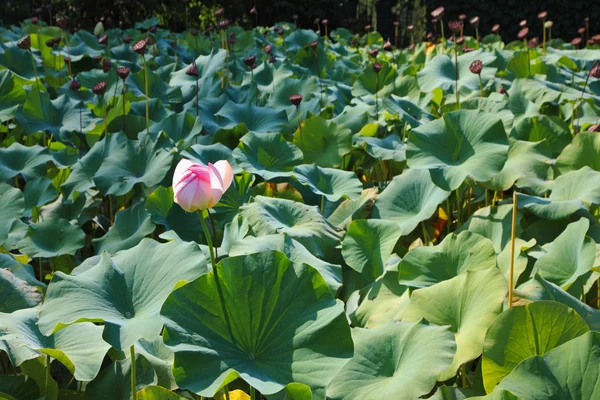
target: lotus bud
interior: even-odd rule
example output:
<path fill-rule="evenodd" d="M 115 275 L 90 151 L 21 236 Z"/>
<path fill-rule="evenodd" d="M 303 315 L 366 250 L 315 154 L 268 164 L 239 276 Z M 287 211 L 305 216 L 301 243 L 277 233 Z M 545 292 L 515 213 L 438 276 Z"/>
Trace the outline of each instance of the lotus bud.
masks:
<path fill-rule="evenodd" d="M 600 132 L 600 125 L 596 124 L 597 125 L 593 125 L 587 128 L 587 131 L 594 132 Z"/>
<path fill-rule="evenodd" d="M 470 24 L 474 26 L 478 26 L 479 22 L 480 22 L 480 18 L 477 16 L 474 17 L 469 20 Z"/>
<path fill-rule="evenodd" d="M 108 42 L 108 35 L 104 34 L 106 35 L 102 35 L 98 40 L 98 44 L 102 45 L 106 45 Z"/>
<path fill-rule="evenodd" d="M 373 62 L 372 67 L 376 74 L 378 74 L 381 70 L 383 66 L 379 63 L 374 63 Z"/>
<path fill-rule="evenodd" d="M 458 20 L 452 20 L 450 21 L 449 21 L 448 25 L 451 31 L 455 34 L 460 33 L 464 26 L 463 22 Z"/>
<path fill-rule="evenodd" d="M 255 64 L 256 58 L 255 54 L 247 57 L 243 60 L 245 64 L 249 67 L 251 67 Z"/>
<path fill-rule="evenodd" d="M 316 48 L 318 47 L 318 41 L 314 41 L 310 43 L 310 47 L 316 52 Z"/>
<path fill-rule="evenodd" d="M 501 85 L 499 91 L 500 94 L 508 96 L 508 93 L 505 87 L 503 86 L 505 85 Z"/>
<path fill-rule="evenodd" d="M 551 29 L 553 26 L 553 21 L 549 20 L 544 23 L 544 27 L 547 29 Z"/>
<path fill-rule="evenodd" d="M 464 43 L 465 39 L 462 35 L 461 37 L 455 39 L 457 44 L 460 45 L 462 45 Z"/>
<path fill-rule="evenodd" d="M 328 25 L 328 19 L 323 19 L 322 22 L 323 25 Z"/>
<path fill-rule="evenodd" d="M 482 61 L 478 60 L 474 60 L 469 67 L 470 70 L 473 74 L 480 75 L 483 69 L 483 65 Z"/>
<path fill-rule="evenodd" d="M 135 43 L 132 48 L 133 51 L 138 54 L 144 54 L 146 50 L 147 42 L 145 39 L 142 39 Z"/>
<path fill-rule="evenodd" d="M 17 46 L 22 49 L 25 50 L 30 50 L 31 46 L 31 39 L 29 35 L 26 35 L 17 41 Z"/>
<path fill-rule="evenodd" d="M 271 64 L 272 64 L 276 62 L 276 58 L 272 55 L 271 54 L 268 61 L 270 65 Z"/>
<path fill-rule="evenodd" d="M 539 39 L 538 37 L 534 37 L 528 41 L 528 47 L 532 48 L 536 48 L 539 44 Z"/>
<path fill-rule="evenodd" d="M 60 18 L 58 19 L 56 19 L 56 25 L 60 27 L 62 30 L 66 30 L 67 26 L 67 22 L 66 19 Z"/>
<path fill-rule="evenodd" d="M 320 21 L 320 17 L 319 19 L 318 17 L 314 19 L 313 24 L 315 25 L 319 25 Z"/>
<path fill-rule="evenodd" d="M 464 22 L 467 18 L 467 15 L 465 14 L 460 14 L 458 18 L 459 20 Z"/>
<path fill-rule="evenodd" d="M 578 33 L 581 35 L 583 35 L 585 32 L 585 27 L 581 27 L 578 29 Z"/>
<path fill-rule="evenodd" d="M 128 67 L 120 67 L 118 68 L 117 69 L 117 75 L 123 80 L 125 80 L 129 75 L 131 71 L 130 70 Z"/>
<path fill-rule="evenodd" d="M 443 6 L 437 8 L 431 12 L 431 16 L 438 19 L 443 17 L 444 13 L 445 10 Z"/>
<path fill-rule="evenodd" d="M 523 28 L 527 26 L 527 20 L 521 20 L 519 24 L 520 27 Z"/>
<path fill-rule="evenodd" d="M 199 75 L 199 73 L 195 63 L 195 61 L 187 68 L 186 73 L 186 75 L 191 76 L 193 76 L 197 78 Z"/>
<path fill-rule="evenodd" d="M 192 162 L 186 159 L 182 159 L 177 165 L 174 173 L 172 182 L 174 197 L 174 201 L 178 204 L 187 212 L 193 212 L 210 208 L 218 203 L 233 181 L 233 171 L 231 165 L 225 160 L 217 161 L 214 165 L 210 163 L 206 166 Z"/>
<path fill-rule="evenodd" d="M 579 47 L 581 45 L 582 41 L 581 37 L 575 37 L 571 42 L 572 45 L 576 47 Z"/>
<path fill-rule="evenodd" d="M 407 27 L 407 31 L 412 32 L 414 29 L 414 25 L 408 25 Z"/>
<path fill-rule="evenodd" d="M 77 80 L 73 79 L 72 79 L 69 84 L 69 86 L 70 90 L 75 91 L 76 91 L 80 90 L 81 86 L 79 82 Z"/>
<path fill-rule="evenodd" d="M 290 101 L 294 106 L 298 107 L 302 101 L 303 100 L 303 96 L 300 94 L 294 94 L 289 97 Z"/>
<path fill-rule="evenodd" d="M 103 81 L 102 81 L 93 86 L 92 91 L 95 94 L 100 96 L 104 96 L 105 93 L 108 85 L 107 86 L 107 82 Z"/>
<path fill-rule="evenodd" d="M 34 24 L 38 24 L 39 20 L 37 16 L 36 18 L 35 16 L 31 18 L 31 22 Z"/>
<path fill-rule="evenodd" d="M 399 25 L 399 21 L 393 21 L 393 25 L 396 27 L 400 26 Z"/>
<path fill-rule="evenodd" d="M 366 25 L 364 28 L 365 31 L 369 32 L 371 29 L 371 25 Z"/>
<path fill-rule="evenodd" d="M 218 24 L 218 28 L 222 30 L 226 30 L 228 28 L 229 22 L 229 21 L 225 19 L 225 20 L 220 21 Z"/>

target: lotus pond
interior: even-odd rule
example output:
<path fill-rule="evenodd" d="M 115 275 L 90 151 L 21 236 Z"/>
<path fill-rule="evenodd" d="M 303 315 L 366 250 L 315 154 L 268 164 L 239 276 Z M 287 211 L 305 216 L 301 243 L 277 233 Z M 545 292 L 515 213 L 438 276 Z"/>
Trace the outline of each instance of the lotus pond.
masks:
<path fill-rule="evenodd" d="M 589 43 L 584 50 L 559 40 L 506 42 L 496 35 L 417 43 L 400 50 L 373 31 L 357 35 L 339 28 L 327 36 L 286 23 L 246 30 L 221 21 L 216 30 L 176 33 L 156 27 L 158 20 L 148 20 L 129 30 L 70 31 L 27 20 L 22 25 L 0 28 L 0 395 L 1 399 L 359 399 L 600 399 L 600 287 L 600 128 L 600 46 Z M 173 187 L 175 168 L 184 159 L 218 177 L 221 187 L 198 212 L 186 212 Z M 213 166 L 231 165 L 229 187 Z"/>

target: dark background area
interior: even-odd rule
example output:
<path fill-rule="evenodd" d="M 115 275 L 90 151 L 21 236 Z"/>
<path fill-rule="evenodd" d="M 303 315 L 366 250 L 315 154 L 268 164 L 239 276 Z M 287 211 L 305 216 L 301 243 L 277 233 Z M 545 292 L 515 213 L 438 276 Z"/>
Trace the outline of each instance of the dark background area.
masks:
<path fill-rule="evenodd" d="M 102 20 L 107 28 L 127 28 L 152 16 L 160 17 L 162 27 L 181 32 L 187 26 L 203 29 L 211 22 L 213 11 L 221 6 L 225 7 L 227 19 L 248 28 L 254 26 L 254 17 L 248 13 L 256 5 L 259 25 L 270 25 L 275 22 L 290 21 L 292 14 L 299 14 L 298 24 L 304 28 L 314 28 L 313 22 L 316 17 L 329 19 L 329 31 L 342 26 L 359 33 L 367 24 L 374 25 L 384 38 L 394 38 L 393 20 L 401 21 L 400 44 L 407 45 L 408 40 L 404 27 L 414 23 L 418 37 L 434 30 L 431 21 L 430 12 L 442 4 L 446 9 L 444 24 L 465 12 L 469 17 L 480 16 L 480 34 L 485 35 L 496 22 L 501 25 L 501 34 L 506 42 L 514 40 L 519 29 L 518 22 L 527 18 L 532 36 L 541 36 L 541 24 L 536 15 L 543 10 L 548 11 L 549 19 L 553 21 L 553 37 L 569 41 L 578 35 L 577 30 L 584 25 L 584 17 L 590 17 L 590 34 L 600 33 L 600 8 L 597 2 L 555 0 L 539 1 L 507 0 L 503 1 L 477 0 L 440 1 L 432 0 L 292 0 L 219 0 L 197 1 L 163 0 L 1 0 L 0 5 L 0 22 L 5 25 L 18 24 L 25 19 L 37 16 L 46 22 L 59 16 L 67 20 L 71 31 L 78 29 L 92 29 L 98 21 Z M 467 23 L 465 30 L 466 35 L 474 35 L 474 28 Z"/>

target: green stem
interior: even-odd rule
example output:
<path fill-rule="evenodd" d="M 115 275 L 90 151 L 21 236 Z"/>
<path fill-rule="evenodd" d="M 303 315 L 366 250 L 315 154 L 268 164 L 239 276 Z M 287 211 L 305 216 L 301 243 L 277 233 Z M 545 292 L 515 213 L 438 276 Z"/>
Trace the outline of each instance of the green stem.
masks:
<path fill-rule="evenodd" d="M 134 345 L 131 345 L 130 349 L 131 361 L 131 388 L 132 400 L 136 400 L 137 396 L 136 389 L 136 365 L 135 352 Z"/>
<path fill-rule="evenodd" d="M 320 208 L 321 210 L 321 214 L 324 215 L 325 201 L 325 197 L 324 194 L 321 198 L 321 204 Z"/>
<path fill-rule="evenodd" d="M 456 190 L 457 211 L 457 227 L 460 226 L 462 215 L 462 199 L 460 187 Z"/>
<path fill-rule="evenodd" d="M 148 88 L 148 82 L 147 67 L 144 55 L 142 55 L 143 63 L 144 75 L 145 87 L 146 107 L 146 123 L 147 133 L 149 136 L 149 109 Z"/>
<path fill-rule="evenodd" d="M 450 200 L 449 196 L 446 200 L 447 214 L 448 219 L 447 224 L 447 233 L 449 234 L 451 229 L 452 219 L 452 212 Z"/>
<path fill-rule="evenodd" d="M 224 389 L 225 393 L 226 400 L 230 400 L 230 395 L 228 385 L 225 385 Z"/>
<path fill-rule="evenodd" d="M 46 366 L 45 383 L 45 397 L 48 398 L 49 389 L 50 375 L 50 356 L 48 355 L 46 355 L 46 363 L 45 368 Z"/>
<path fill-rule="evenodd" d="M 251 400 L 256 400 L 256 396 L 255 389 L 251 386 L 250 388 L 250 392 Z"/>
<path fill-rule="evenodd" d="M 440 53 L 444 54 L 445 49 L 445 42 L 444 25 L 443 21 L 440 17 L 439 23 L 440 22 L 441 32 L 441 36 L 442 52 Z"/>
<path fill-rule="evenodd" d="M 38 77 L 37 73 L 37 69 L 35 64 L 35 60 L 34 58 L 31 50 L 29 50 L 32 62 L 36 84 L 38 91 L 40 106 L 41 109 L 43 114 L 44 120 L 46 120 L 45 107 L 44 109 L 43 103 L 41 97 L 41 91 Z"/>
<path fill-rule="evenodd" d="M 205 219 L 203 215 L 202 210 L 200 210 L 199 213 L 201 223 L 204 234 L 208 245 L 210 258 L 215 280 L 216 285 L 219 295 L 223 313 L 228 330 L 233 344 L 236 345 L 228 314 L 226 308 L 223 294 L 220 283 L 214 252 L 212 239 Z"/>
<path fill-rule="evenodd" d="M 460 109 L 460 100 L 459 87 L 458 80 L 459 82 L 458 61 L 458 45 L 455 37 L 454 43 L 455 47 L 455 76 L 456 86 L 455 90 L 456 94 L 456 100 L 458 109 Z"/>
<path fill-rule="evenodd" d="M 478 74 L 479 81 L 480 85 L 480 97 L 483 97 L 483 84 L 481 76 L 481 74 Z"/>

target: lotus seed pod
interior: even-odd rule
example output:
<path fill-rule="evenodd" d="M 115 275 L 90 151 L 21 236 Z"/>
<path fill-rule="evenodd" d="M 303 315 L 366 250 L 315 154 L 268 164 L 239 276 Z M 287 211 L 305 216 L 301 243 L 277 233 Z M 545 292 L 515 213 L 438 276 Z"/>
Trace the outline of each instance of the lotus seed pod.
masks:
<path fill-rule="evenodd" d="M 186 75 L 191 76 L 193 76 L 197 78 L 199 75 L 198 69 L 197 68 L 195 62 L 193 62 L 192 65 L 189 66 L 186 71 Z"/>
<path fill-rule="evenodd" d="M 376 74 L 377 74 L 381 71 L 382 67 L 382 64 L 378 63 L 374 63 L 373 62 L 372 67 Z"/>
<path fill-rule="evenodd" d="M 31 46 L 31 39 L 29 35 L 27 35 L 18 40 L 17 45 L 20 48 L 24 50 L 30 50 Z"/>
<path fill-rule="evenodd" d="M 254 55 L 250 56 L 249 56 L 243 59 L 244 63 L 249 67 L 252 67 L 255 63 L 256 59 L 256 56 Z"/>
<path fill-rule="evenodd" d="M 147 43 L 145 39 L 141 39 L 143 40 L 140 40 L 133 45 L 132 50 L 138 54 L 144 54 L 146 50 Z"/>
<path fill-rule="evenodd" d="M 107 87 L 107 82 L 103 81 L 102 81 L 93 86 L 92 91 L 93 93 L 97 95 L 102 96 L 105 94 Z"/>
<path fill-rule="evenodd" d="M 121 79 L 125 80 L 129 75 L 131 71 L 130 70 L 128 67 L 120 67 L 118 68 L 117 69 L 117 74 Z"/>
<path fill-rule="evenodd" d="M 481 74 L 481 73 L 483 69 L 483 65 L 482 61 L 478 60 L 476 60 L 472 62 L 469 68 L 472 73 L 477 75 Z"/>
<path fill-rule="evenodd" d="M 441 6 L 432 11 L 431 14 L 432 17 L 437 19 L 438 18 L 442 18 L 445 10 L 443 6 Z"/>
<path fill-rule="evenodd" d="M 452 20 L 450 21 L 449 21 L 448 25 L 451 31 L 455 34 L 460 33 L 464 26 L 463 22 L 459 20 Z"/>
<path fill-rule="evenodd" d="M 291 103 L 297 107 L 299 106 L 303 99 L 303 96 L 300 94 L 294 94 L 289 97 Z"/>

